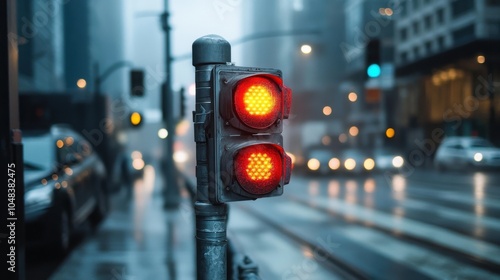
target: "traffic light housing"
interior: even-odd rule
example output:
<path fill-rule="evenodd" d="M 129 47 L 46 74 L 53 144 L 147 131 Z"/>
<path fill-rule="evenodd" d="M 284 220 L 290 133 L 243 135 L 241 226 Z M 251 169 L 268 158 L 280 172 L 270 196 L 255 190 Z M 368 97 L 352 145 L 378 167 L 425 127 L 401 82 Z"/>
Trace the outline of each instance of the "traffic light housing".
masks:
<path fill-rule="evenodd" d="M 141 97 L 144 96 L 144 70 L 134 69 L 130 71 L 130 85 L 131 95 L 133 96 L 137 96 Z"/>
<path fill-rule="evenodd" d="M 366 49 L 366 73 L 368 78 L 376 78 L 380 76 L 381 75 L 380 46 L 380 40 L 378 39 L 373 39 L 368 42 Z"/>
<path fill-rule="evenodd" d="M 283 85 L 282 74 L 280 70 L 243 67 L 238 67 L 231 65 L 215 65 L 212 71 L 212 117 L 207 128 L 209 183 L 209 200 L 213 203 L 220 203 L 243 200 L 252 200 L 264 197 L 278 196 L 282 194 L 284 185 L 289 183 L 291 173 L 291 160 L 283 148 L 283 139 L 281 134 L 283 129 L 283 120 L 288 118 L 291 105 L 291 90 Z"/>

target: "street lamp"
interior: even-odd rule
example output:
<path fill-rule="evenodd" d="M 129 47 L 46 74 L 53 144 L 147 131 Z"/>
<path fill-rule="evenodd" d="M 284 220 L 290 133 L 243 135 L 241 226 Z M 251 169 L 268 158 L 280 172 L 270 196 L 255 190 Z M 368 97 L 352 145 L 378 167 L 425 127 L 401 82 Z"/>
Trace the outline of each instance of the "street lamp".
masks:
<path fill-rule="evenodd" d="M 356 102 L 357 100 L 357 94 L 355 92 L 351 92 L 348 94 L 348 98 L 350 102 Z"/>
<path fill-rule="evenodd" d="M 312 47 L 310 45 L 306 44 L 305 44 L 301 46 L 301 52 L 304 54 L 310 54 L 312 51 Z"/>

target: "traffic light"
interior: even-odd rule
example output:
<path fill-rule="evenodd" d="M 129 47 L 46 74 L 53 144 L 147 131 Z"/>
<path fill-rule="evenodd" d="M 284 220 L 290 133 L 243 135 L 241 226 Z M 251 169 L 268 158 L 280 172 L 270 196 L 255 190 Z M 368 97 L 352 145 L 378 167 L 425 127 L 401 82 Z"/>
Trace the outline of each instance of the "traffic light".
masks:
<path fill-rule="evenodd" d="M 136 111 L 135 111 L 131 113 L 129 117 L 130 124 L 134 127 L 138 127 L 139 126 L 143 123 L 143 119 L 142 114 Z"/>
<path fill-rule="evenodd" d="M 144 96 L 144 71 L 142 70 L 134 69 L 130 71 L 130 83 L 131 95 L 134 96 Z"/>
<path fill-rule="evenodd" d="M 380 41 L 377 39 L 373 39 L 368 42 L 366 49 L 366 72 L 368 77 L 371 78 L 376 78 L 380 76 L 381 75 L 380 58 Z"/>
<path fill-rule="evenodd" d="M 253 200 L 258 198 L 282 195 L 284 185 L 289 183 L 291 173 L 291 160 L 283 148 L 283 139 L 281 134 L 283 129 L 283 120 L 288 118 L 291 105 L 291 90 L 283 85 L 281 70 L 240 67 L 229 65 L 216 65 L 212 72 L 212 85 L 213 93 L 212 98 L 213 114 L 207 130 L 208 158 L 209 177 L 209 198 L 212 203 L 220 203 L 243 200 Z"/>

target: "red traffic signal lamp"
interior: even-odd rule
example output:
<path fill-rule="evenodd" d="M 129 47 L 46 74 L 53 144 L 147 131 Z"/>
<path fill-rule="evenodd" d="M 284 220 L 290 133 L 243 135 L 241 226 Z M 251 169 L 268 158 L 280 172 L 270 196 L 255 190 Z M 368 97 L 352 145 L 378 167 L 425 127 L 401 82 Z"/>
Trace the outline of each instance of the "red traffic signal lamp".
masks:
<path fill-rule="evenodd" d="M 291 172 L 291 159 L 284 151 L 282 138 L 283 120 L 288 118 L 291 106 L 291 90 L 283 85 L 281 70 L 241 67 L 230 65 L 215 65 L 212 71 L 212 96 L 213 116 L 207 131 L 208 149 L 209 187 L 209 199 L 214 203 L 220 203 L 243 200 L 251 200 L 264 197 L 278 196 L 282 194 L 284 185 L 289 183 Z"/>

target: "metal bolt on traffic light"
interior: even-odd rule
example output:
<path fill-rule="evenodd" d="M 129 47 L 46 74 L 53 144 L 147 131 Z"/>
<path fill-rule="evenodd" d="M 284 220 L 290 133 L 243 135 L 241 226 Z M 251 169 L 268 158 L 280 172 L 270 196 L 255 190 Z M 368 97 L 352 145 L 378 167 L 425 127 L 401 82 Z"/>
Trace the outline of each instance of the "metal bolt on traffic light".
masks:
<path fill-rule="evenodd" d="M 227 279 L 227 241 L 226 237 L 227 217 L 227 207 L 225 202 L 247 200 L 282 195 L 284 185 L 288 184 L 291 174 L 291 160 L 283 148 L 283 120 L 288 118 L 291 106 L 291 90 L 284 86 L 281 71 L 276 69 L 241 67 L 231 65 L 231 46 L 225 39 L 216 35 L 207 35 L 196 40 L 193 44 L 193 64 L 196 68 L 196 109 L 193 113 L 194 133 L 196 144 L 196 160 L 197 194 L 195 206 L 196 219 L 197 261 L 198 279 Z"/>

